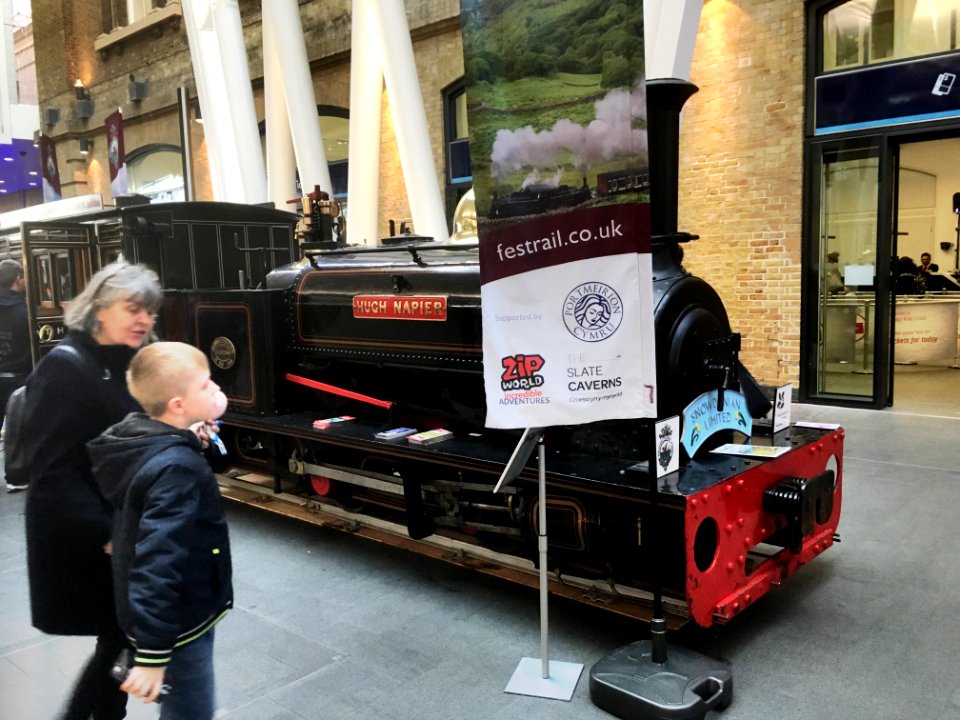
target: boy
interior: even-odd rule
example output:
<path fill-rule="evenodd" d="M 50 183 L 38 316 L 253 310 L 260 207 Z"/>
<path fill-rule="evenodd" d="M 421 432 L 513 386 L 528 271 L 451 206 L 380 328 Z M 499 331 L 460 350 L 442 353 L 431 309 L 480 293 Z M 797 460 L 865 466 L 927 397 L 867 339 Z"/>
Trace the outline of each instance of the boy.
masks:
<path fill-rule="evenodd" d="M 226 408 L 226 398 L 211 378 L 206 356 L 194 347 L 178 342 L 158 342 L 140 349 L 131 362 L 126 378 L 130 392 L 147 412 L 131 414 L 88 444 L 95 477 L 103 492 L 117 509 L 113 539 L 112 559 L 118 622 L 134 648 L 133 667 L 120 689 L 147 702 L 154 702 L 166 684 L 170 689 L 161 707 L 161 719 L 208 720 L 214 715 L 213 627 L 232 605 L 231 561 L 227 528 L 215 476 L 201 453 L 201 444 L 192 428 L 221 416 Z"/>

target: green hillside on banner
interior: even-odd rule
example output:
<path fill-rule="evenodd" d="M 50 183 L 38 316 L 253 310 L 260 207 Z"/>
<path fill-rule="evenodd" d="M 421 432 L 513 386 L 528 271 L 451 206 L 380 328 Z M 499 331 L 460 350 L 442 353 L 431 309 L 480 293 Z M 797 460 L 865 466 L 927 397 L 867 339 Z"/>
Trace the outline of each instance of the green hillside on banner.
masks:
<path fill-rule="evenodd" d="M 639 197 L 607 196 L 605 180 L 598 176 L 631 174 L 636 178 L 646 171 L 645 106 L 643 91 L 643 34 L 642 3 L 615 0 L 461 0 L 472 166 L 479 216 L 487 217 L 492 199 L 536 187 L 578 189 L 583 197 L 596 196 L 600 185 L 604 203 L 634 201 Z"/>

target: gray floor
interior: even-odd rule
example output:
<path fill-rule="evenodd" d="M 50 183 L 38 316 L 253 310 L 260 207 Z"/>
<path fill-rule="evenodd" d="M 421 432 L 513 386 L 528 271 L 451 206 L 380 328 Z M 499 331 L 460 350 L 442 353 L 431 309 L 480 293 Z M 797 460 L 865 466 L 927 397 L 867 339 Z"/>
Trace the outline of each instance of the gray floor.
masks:
<path fill-rule="evenodd" d="M 237 607 L 218 628 L 217 647 L 220 716 L 233 720 L 375 718 L 402 720 L 611 718 L 590 703 L 585 669 L 571 702 L 505 694 L 503 689 L 522 656 L 539 657 L 539 629 L 536 592 L 485 579 L 362 540 L 231 505 L 229 512 L 234 544 Z M 793 418 L 841 422 L 847 430 L 841 543 L 723 629 L 680 633 L 673 641 L 733 663 L 735 703 L 718 717 L 728 720 L 843 720 L 960 719 L 960 536 L 960 474 L 956 469 L 960 419 L 796 405 Z M 52 719 L 90 645 L 89 640 L 46 637 L 30 627 L 26 593 L 22 523 L 23 495 L 0 495 L 0 720 Z M 559 601 L 551 603 L 551 658 L 590 665 L 618 646 L 644 636 L 647 627 Z M 131 701 L 129 718 L 153 718 L 155 711 Z"/>

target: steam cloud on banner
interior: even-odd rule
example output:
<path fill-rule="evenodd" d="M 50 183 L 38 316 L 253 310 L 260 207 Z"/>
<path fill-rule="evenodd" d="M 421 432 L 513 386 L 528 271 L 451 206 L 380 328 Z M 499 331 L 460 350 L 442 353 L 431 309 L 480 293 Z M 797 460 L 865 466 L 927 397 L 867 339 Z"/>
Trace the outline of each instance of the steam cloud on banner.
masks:
<path fill-rule="evenodd" d="M 549 130 L 536 131 L 530 124 L 514 130 L 501 129 L 496 132 L 491 155 L 491 175 L 499 180 L 512 173 L 529 168 L 533 170 L 521 187 L 526 188 L 532 183 L 553 187 L 560 185 L 561 173 L 560 169 L 548 180 L 541 180 L 539 170 L 558 168 L 569 159 L 582 173 L 588 168 L 629 154 L 647 164 L 647 132 L 635 126 L 637 119 L 645 117 L 646 102 L 644 89 L 641 85 L 631 90 L 623 89 L 613 90 L 595 103 L 595 119 L 585 126 L 576 123 L 567 118 L 558 119 Z"/>

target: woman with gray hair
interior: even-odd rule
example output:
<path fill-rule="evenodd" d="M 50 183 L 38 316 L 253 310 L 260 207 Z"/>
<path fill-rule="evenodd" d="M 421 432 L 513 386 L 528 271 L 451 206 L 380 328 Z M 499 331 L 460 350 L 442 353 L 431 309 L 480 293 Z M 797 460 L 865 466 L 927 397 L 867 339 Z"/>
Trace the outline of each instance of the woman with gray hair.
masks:
<path fill-rule="evenodd" d="M 131 412 L 142 410 L 127 390 L 125 373 L 134 353 L 150 339 L 162 295 L 156 274 L 144 266 L 115 262 L 95 274 L 65 312 L 66 337 L 39 362 L 27 381 L 25 423 L 37 435 L 32 440 L 36 450 L 27 479 L 26 522 L 28 571 L 33 625 L 47 634 L 97 636 L 96 648 L 76 683 L 61 720 L 116 720 L 126 716 L 126 698 L 110 675 L 110 668 L 127 641 L 117 626 L 109 555 L 113 510 L 94 482 L 85 444 Z"/>

